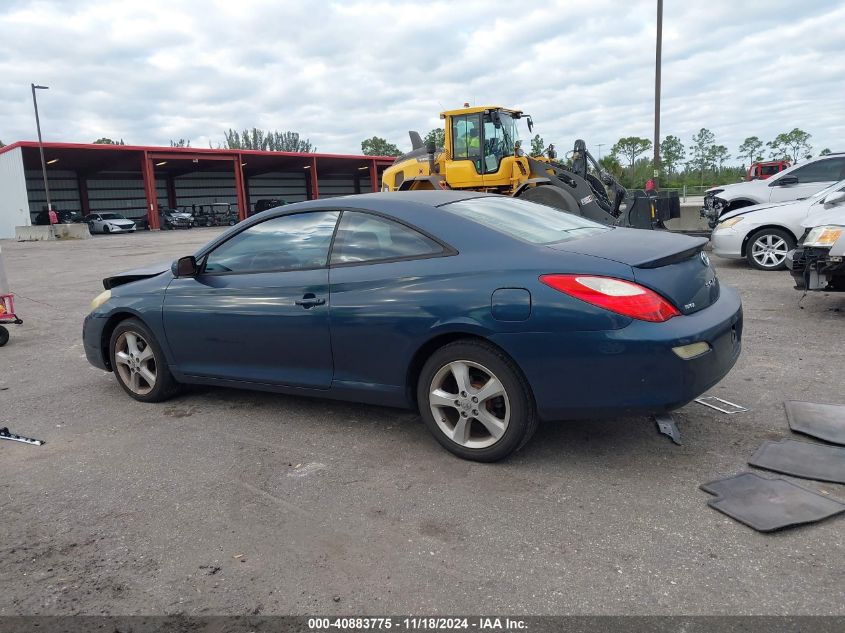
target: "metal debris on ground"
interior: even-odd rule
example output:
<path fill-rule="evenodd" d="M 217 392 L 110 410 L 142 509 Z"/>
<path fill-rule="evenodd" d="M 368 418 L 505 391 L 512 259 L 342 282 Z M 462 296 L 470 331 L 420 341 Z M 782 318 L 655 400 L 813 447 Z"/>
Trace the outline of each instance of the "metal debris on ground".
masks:
<path fill-rule="evenodd" d="M 658 432 L 669 437 L 676 445 L 682 445 L 680 432 L 673 418 L 670 414 L 657 414 L 653 416 L 657 426 Z"/>
<path fill-rule="evenodd" d="M 741 412 L 747 412 L 749 409 L 743 406 L 723 399 L 715 396 L 706 396 L 695 399 L 695 402 L 729 415 Z"/>
<path fill-rule="evenodd" d="M 11 433 L 7 427 L 2 427 L 0 430 L 0 440 L 7 440 L 14 441 L 40 446 L 46 443 L 45 441 L 18 435 Z"/>
<path fill-rule="evenodd" d="M 845 445 L 845 405 L 822 404 L 798 401 L 786 401 L 785 405 L 789 426 L 793 431 L 814 437 L 834 444 Z"/>
<path fill-rule="evenodd" d="M 748 462 L 751 466 L 798 477 L 828 482 L 845 484 L 845 448 L 789 439 L 784 439 L 779 442 L 768 440 L 763 442 Z"/>
<path fill-rule="evenodd" d="M 734 476 L 704 484 L 699 488 L 717 497 L 708 501 L 709 506 L 746 525 L 760 532 L 769 532 L 792 526 L 816 522 L 845 512 L 845 503 L 822 495 L 781 478 L 766 478 L 750 472 L 745 472 Z"/>

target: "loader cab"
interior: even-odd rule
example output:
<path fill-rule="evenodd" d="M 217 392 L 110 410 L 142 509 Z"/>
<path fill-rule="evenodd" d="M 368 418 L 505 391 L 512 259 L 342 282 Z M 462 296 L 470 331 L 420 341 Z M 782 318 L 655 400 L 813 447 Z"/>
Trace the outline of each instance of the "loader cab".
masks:
<path fill-rule="evenodd" d="M 510 182 L 512 167 L 507 159 L 515 157 L 519 143 L 518 121 L 523 116 L 521 112 L 497 108 L 468 108 L 464 110 L 443 113 L 443 118 L 447 120 L 447 134 L 446 145 L 450 148 L 451 160 L 446 164 L 447 179 L 454 188 L 488 186 L 487 180 L 491 181 L 490 186 L 506 185 Z"/>

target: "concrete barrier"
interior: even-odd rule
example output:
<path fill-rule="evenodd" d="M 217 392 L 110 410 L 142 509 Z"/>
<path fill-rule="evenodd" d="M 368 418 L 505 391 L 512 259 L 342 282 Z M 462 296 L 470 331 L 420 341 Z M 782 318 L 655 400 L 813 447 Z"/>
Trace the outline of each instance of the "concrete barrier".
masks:
<path fill-rule="evenodd" d="M 91 237 L 88 225 L 83 223 L 76 223 L 72 224 L 58 224 L 50 226 L 43 225 L 31 226 L 15 226 L 15 239 L 18 241 L 42 241 L 62 239 L 64 240 L 73 239 L 87 239 Z"/>
<path fill-rule="evenodd" d="M 682 203 L 680 218 L 670 220 L 665 223 L 666 227 L 670 230 L 677 231 L 685 231 L 704 232 L 708 233 L 712 230 L 708 226 L 708 219 L 700 217 L 701 203 L 696 202 L 694 203 Z"/>

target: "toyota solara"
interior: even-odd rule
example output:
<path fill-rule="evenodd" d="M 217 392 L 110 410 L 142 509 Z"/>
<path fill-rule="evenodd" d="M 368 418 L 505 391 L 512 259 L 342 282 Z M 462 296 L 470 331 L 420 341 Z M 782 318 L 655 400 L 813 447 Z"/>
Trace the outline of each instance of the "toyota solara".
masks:
<path fill-rule="evenodd" d="M 371 194 L 298 203 L 265 211 L 232 228 L 195 253 L 167 265 L 108 277 L 84 324 L 84 347 L 91 364 L 112 372 L 128 395 L 142 402 L 161 402 L 187 383 L 266 390 L 418 409 L 428 428 L 444 447 L 463 458 L 485 461 L 499 460 L 526 444 L 540 421 L 662 413 L 681 407 L 724 378 L 739 356 L 742 327 L 742 305 L 736 291 L 719 283 L 703 248 L 707 240 L 663 232 L 607 227 L 555 209 L 509 197 L 446 191 Z"/>

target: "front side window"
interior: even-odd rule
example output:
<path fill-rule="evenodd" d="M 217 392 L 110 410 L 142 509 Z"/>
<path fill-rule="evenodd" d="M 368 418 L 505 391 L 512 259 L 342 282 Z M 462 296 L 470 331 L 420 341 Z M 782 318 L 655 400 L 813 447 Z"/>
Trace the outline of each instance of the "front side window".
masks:
<path fill-rule="evenodd" d="M 824 182 L 829 181 L 837 181 L 845 178 L 845 158 L 831 158 L 833 159 L 820 160 L 792 171 L 789 175 L 797 177 L 800 183 Z"/>
<path fill-rule="evenodd" d="M 498 171 L 501 160 L 504 156 L 513 155 L 516 141 L 518 140 L 516 120 L 506 112 L 484 115 L 484 173 L 493 173 Z"/>
<path fill-rule="evenodd" d="M 472 115 L 456 116 L 452 118 L 453 159 L 467 159 L 479 161 L 481 157 L 481 149 L 480 138 L 481 134 L 480 125 L 480 114 L 474 114 Z"/>
<path fill-rule="evenodd" d="M 537 244 L 555 243 L 606 231 L 610 228 L 579 216 L 561 211 L 548 206 L 513 198 L 500 196 L 491 196 L 464 200 L 443 205 L 442 209 L 449 211 L 492 229 L 521 240 Z"/>
<path fill-rule="evenodd" d="M 337 233 L 332 251 L 331 263 L 334 265 L 399 259 L 428 257 L 442 253 L 444 249 L 438 242 L 407 226 L 382 217 L 362 212 L 344 211 Z"/>
<path fill-rule="evenodd" d="M 321 211 L 281 216 L 250 226 L 222 244 L 207 255 L 204 273 L 242 273 L 306 269 L 326 266 L 332 236 L 339 216 L 339 211 Z"/>

